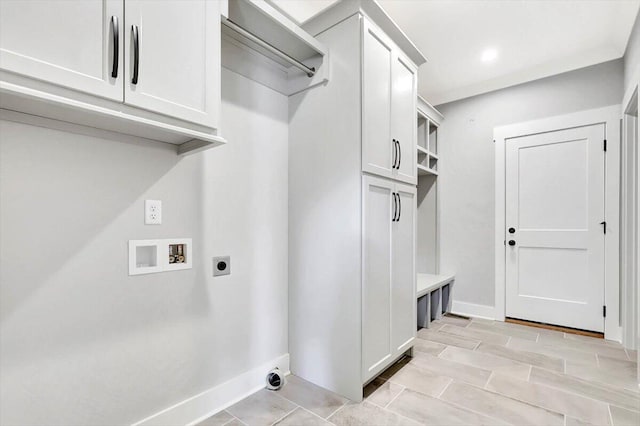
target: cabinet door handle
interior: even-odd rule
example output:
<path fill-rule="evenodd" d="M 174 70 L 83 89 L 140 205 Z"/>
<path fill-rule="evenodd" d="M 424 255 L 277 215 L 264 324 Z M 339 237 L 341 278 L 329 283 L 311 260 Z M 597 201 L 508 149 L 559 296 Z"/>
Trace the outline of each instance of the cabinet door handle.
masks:
<path fill-rule="evenodd" d="M 401 198 L 399 193 L 397 193 L 398 203 L 398 216 L 396 221 L 399 222 L 401 217 Z"/>
<path fill-rule="evenodd" d="M 398 163 L 396 168 L 399 170 L 400 169 L 401 161 L 401 147 L 400 142 L 398 139 L 396 142 L 398 146 Z"/>
<path fill-rule="evenodd" d="M 119 30 L 118 19 L 115 15 L 111 17 L 111 26 L 113 41 L 113 59 L 111 75 L 112 78 L 117 78 L 118 74 L 119 56 Z"/>
<path fill-rule="evenodd" d="M 398 152 L 397 154 L 397 149 L 396 140 L 394 139 L 392 139 L 393 147 L 393 156 L 392 169 L 395 169 L 396 167 Z"/>
<path fill-rule="evenodd" d="M 392 222 L 395 222 L 396 217 L 397 213 L 397 203 L 396 196 L 395 192 L 392 192 L 393 202 L 393 211 Z"/>
<path fill-rule="evenodd" d="M 134 58 L 133 73 L 131 81 L 132 84 L 138 84 L 139 66 L 139 40 L 138 25 L 132 25 L 132 36 L 134 48 Z"/>

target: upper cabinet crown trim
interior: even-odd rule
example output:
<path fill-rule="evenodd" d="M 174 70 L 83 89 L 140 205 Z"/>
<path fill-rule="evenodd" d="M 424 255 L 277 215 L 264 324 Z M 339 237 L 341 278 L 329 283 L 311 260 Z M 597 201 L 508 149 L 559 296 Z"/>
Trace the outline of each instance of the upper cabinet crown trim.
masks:
<path fill-rule="evenodd" d="M 421 96 L 418 96 L 418 103 L 417 105 L 418 113 L 422 115 L 430 120 L 438 126 L 444 121 L 444 116 L 433 106 L 428 102 Z"/>
<path fill-rule="evenodd" d="M 332 26 L 357 13 L 363 14 L 370 18 L 381 30 L 389 36 L 392 40 L 418 67 L 427 62 L 427 59 L 417 47 L 397 24 L 375 0 L 343 0 L 336 3 L 316 16 L 305 22 L 301 27 L 313 35 L 317 35 Z"/>

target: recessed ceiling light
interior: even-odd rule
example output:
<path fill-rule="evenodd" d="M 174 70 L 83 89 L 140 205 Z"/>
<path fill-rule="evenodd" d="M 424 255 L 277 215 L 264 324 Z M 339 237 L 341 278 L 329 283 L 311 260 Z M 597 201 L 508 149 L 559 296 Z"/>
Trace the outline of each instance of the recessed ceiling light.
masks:
<path fill-rule="evenodd" d="M 489 48 L 489 49 L 484 50 L 482 54 L 481 59 L 483 62 L 490 62 L 496 59 L 498 55 L 498 54 L 497 50 L 493 48 Z"/>

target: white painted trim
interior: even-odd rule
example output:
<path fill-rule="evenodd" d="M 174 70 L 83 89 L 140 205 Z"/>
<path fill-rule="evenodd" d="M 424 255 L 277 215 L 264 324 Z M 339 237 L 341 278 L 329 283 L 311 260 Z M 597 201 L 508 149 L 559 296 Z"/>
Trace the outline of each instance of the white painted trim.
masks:
<path fill-rule="evenodd" d="M 132 426 L 175 425 L 194 425 L 241 400 L 265 387 L 266 374 L 275 367 L 289 375 L 289 354 L 287 353 L 252 369 L 223 383 L 165 409 L 133 424 Z"/>
<path fill-rule="evenodd" d="M 486 319 L 493 320 L 495 319 L 495 310 L 494 306 L 476 304 L 454 300 L 453 300 L 452 304 L 451 313 L 458 315 L 469 317 Z"/>
<path fill-rule="evenodd" d="M 527 122 L 513 124 L 494 128 L 495 154 L 495 300 L 495 319 L 505 321 L 505 240 L 505 213 L 506 203 L 505 184 L 506 180 L 505 161 L 506 140 L 511 138 L 600 123 L 604 123 L 607 143 L 605 186 L 605 215 L 608 231 L 605 237 L 605 303 L 607 307 L 607 316 L 605 320 L 605 337 L 609 340 L 621 341 L 622 334 L 619 319 L 619 271 L 620 169 L 620 131 L 621 105 L 615 105 L 606 107 L 584 111 Z"/>

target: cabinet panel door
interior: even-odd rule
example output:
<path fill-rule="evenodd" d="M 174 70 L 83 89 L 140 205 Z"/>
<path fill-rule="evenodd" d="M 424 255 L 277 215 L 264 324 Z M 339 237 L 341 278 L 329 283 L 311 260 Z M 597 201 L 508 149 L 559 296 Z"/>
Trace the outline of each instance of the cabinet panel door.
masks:
<path fill-rule="evenodd" d="M 417 135 L 416 116 L 415 112 L 417 108 L 417 70 L 412 63 L 401 55 L 396 55 L 393 62 L 392 71 L 391 124 L 391 137 L 399 142 L 398 166 L 394 171 L 394 177 L 399 180 L 413 184 L 417 183 L 416 170 L 416 153 Z"/>
<path fill-rule="evenodd" d="M 391 294 L 391 248 L 392 204 L 392 182 L 366 175 L 363 179 L 363 282 L 362 295 L 363 299 L 362 314 L 363 333 L 362 340 L 363 379 L 365 381 L 379 373 L 391 359 L 392 355 L 390 298 Z"/>
<path fill-rule="evenodd" d="M 392 73 L 391 69 L 393 52 L 391 42 L 381 33 L 364 20 L 363 61 L 363 107 L 362 152 L 363 170 L 386 177 L 392 177 L 395 146 L 390 136 L 391 92 Z"/>
<path fill-rule="evenodd" d="M 395 192 L 399 197 L 397 220 L 393 223 L 392 236 L 392 282 L 391 305 L 392 339 L 392 347 L 394 357 L 409 349 L 413 344 L 417 327 L 416 308 L 415 240 L 416 230 L 415 224 L 416 202 L 416 187 L 397 183 Z"/>
<path fill-rule="evenodd" d="M 123 99 L 122 89 L 123 61 L 123 0 L 62 0 L 58 1 L 44 0 L 1 0 L 0 5 L 0 68 L 12 72 L 91 94 L 119 101 Z M 114 54 L 114 42 L 113 38 L 116 21 L 119 35 L 117 44 L 119 48 L 117 76 L 112 78 Z"/>
<path fill-rule="evenodd" d="M 125 58 L 125 102 L 131 105 L 217 129 L 220 98 L 220 44 L 221 40 L 219 2 L 214 0 L 126 0 L 125 7 L 127 23 L 125 44 L 128 52 Z M 138 36 L 138 81 L 134 83 L 136 49 L 135 28 Z"/>

